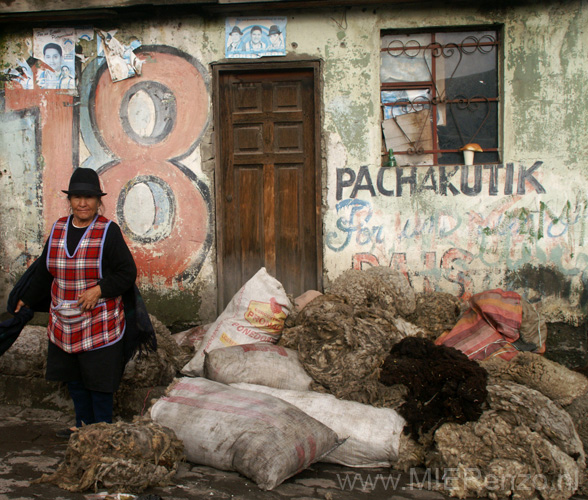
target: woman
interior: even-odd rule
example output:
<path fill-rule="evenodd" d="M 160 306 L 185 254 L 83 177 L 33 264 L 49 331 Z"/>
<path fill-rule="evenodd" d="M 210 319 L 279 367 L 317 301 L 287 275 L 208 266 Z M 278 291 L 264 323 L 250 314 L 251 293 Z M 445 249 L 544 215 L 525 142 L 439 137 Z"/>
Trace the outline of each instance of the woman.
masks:
<path fill-rule="evenodd" d="M 54 224 L 40 259 L 46 265 L 39 265 L 32 276 L 31 283 L 18 302 L 15 312 L 32 303 L 50 286 L 51 292 L 48 331 L 49 343 L 46 376 L 48 380 L 66 382 L 75 410 L 77 426 L 57 432 L 58 437 L 69 437 L 79 426 L 102 422 L 112 423 L 113 395 L 121 380 L 125 362 L 122 340 L 126 325 L 122 294 L 133 287 L 137 273 L 136 265 L 117 224 L 98 214 L 103 194 L 97 173 L 89 168 L 77 168 L 72 174 L 67 192 L 71 215 L 61 218 Z"/>
<path fill-rule="evenodd" d="M 75 83 L 74 79 L 71 75 L 70 70 L 68 66 L 62 66 L 59 78 L 59 89 L 75 89 Z"/>

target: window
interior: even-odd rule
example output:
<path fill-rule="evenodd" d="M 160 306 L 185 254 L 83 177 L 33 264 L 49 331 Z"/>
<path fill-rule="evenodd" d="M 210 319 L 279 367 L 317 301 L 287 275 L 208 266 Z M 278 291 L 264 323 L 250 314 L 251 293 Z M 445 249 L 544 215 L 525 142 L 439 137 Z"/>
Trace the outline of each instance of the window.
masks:
<path fill-rule="evenodd" d="M 478 31 L 426 32 L 413 33 L 383 32 L 381 38 L 381 101 L 383 113 L 382 124 L 386 154 L 392 149 L 398 165 L 431 165 L 464 164 L 464 156 L 461 148 L 470 143 L 478 144 L 484 152 L 476 152 L 475 164 L 500 162 L 498 147 L 498 72 L 497 67 L 499 40 L 497 31 Z"/>

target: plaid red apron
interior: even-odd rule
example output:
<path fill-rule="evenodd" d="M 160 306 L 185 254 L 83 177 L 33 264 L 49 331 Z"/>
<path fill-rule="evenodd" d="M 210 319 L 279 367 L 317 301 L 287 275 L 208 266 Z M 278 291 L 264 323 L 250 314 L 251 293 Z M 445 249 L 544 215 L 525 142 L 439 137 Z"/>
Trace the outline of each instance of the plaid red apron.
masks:
<path fill-rule="evenodd" d="M 84 291 L 95 286 L 102 277 L 102 253 L 107 229 L 110 221 L 102 216 L 97 216 L 87 229 L 73 254 L 69 255 L 67 248 L 67 233 L 69 217 L 60 218 L 53 226 L 50 238 L 47 259 L 47 268 L 54 278 L 51 290 L 52 299 L 49 316 L 48 335 L 50 340 L 64 351 L 71 353 L 93 350 L 117 340 L 123 333 L 125 324 L 123 304 L 121 297 L 107 299 L 101 298 L 91 311 L 81 312 L 78 308 L 77 301 L 80 294 Z"/>

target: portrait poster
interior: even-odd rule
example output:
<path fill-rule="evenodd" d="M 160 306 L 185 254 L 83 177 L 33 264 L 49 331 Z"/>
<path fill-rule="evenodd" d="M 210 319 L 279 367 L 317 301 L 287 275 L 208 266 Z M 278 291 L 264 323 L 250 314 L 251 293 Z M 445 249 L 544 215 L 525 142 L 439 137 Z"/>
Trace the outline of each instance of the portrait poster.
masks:
<path fill-rule="evenodd" d="M 267 56 L 286 56 L 286 31 L 287 17 L 273 17 L 235 18 L 226 18 L 225 27 L 225 58 L 257 58 Z"/>
<path fill-rule="evenodd" d="M 36 74 L 36 87 L 47 89 L 75 89 L 75 46 L 77 39 L 77 31 L 73 28 L 45 28 L 47 29 L 33 29 L 33 55 L 39 62 Z"/>

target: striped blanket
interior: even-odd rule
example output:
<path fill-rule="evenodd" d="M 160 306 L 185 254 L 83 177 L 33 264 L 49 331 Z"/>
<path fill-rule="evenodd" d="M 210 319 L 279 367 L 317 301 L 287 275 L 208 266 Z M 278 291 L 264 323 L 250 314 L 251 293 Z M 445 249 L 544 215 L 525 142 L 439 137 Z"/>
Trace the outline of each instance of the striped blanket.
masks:
<path fill-rule="evenodd" d="M 471 307 L 460 318 L 452 330 L 444 333 L 435 341 L 436 344 L 455 348 L 465 353 L 470 359 L 481 360 L 496 356 L 509 360 L 513 358 L 519 351 L 511 344 L 520 338 L 520 330 L 522 319 L 522 309 L 521 296 L 514 292 L 495 289 L 475 294 L 470 300 Z"/>

